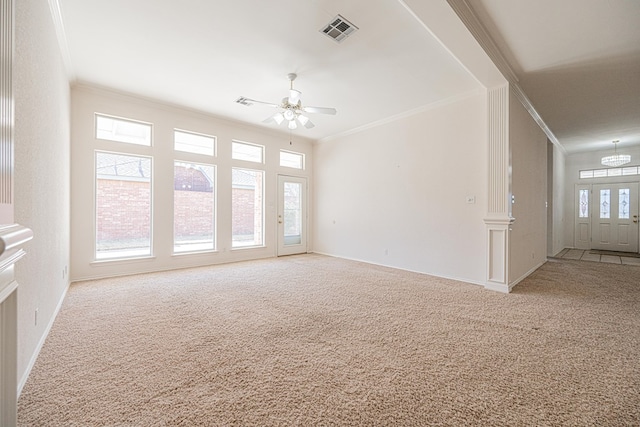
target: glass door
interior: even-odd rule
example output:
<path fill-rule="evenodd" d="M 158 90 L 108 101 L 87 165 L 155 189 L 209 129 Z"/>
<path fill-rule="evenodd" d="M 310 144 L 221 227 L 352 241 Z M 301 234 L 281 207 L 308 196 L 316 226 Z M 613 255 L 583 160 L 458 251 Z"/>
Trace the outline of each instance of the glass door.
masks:
<path fill-rule="evenodd" d="M 305 253 L 307 252 L 306 224 L 307 216 L 307 183 L 305 178 L 278 175 L 278 213 L 277 217 L 278 225 L 278 256 Z"/>

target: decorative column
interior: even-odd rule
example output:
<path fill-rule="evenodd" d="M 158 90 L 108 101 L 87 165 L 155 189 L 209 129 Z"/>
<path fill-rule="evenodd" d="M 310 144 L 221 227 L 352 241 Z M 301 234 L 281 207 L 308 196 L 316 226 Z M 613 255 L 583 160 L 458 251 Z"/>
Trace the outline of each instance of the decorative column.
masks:
<path fill-rule="evenodd" d="M 0 426 L 16 426 L 17 391 L 17 296 L 18 284 L 14 279 L 14 264 L 26 254 L 22 246 L 34 236 L 30 229 L 15 224 L 6 226 L 0 226 Z"/>
<path fill-rule="evenodd" d="M 509 84 L 487 90 L 488 92 L 488 209 L 485 221 L 487 232 L 487 274 L 485 288 L 506 293 L 510 291 L 509 282 L 509 235 L 510 227 L 514 220 L 511 214 L 510 186 L 511 186 L 509 134 Z"/>
<path fill-rule="evenodd" d="M 18 283 L 14 280 L 14 264 L 26 254 L 21 246 L 34 236 L 31 230 L 14 223 L 14 104 L 13 79 L 14 27 L 15 23 L 14 14 L 15 0 L 0 0 L 0 426 L 14 427 L 17 421 L 17 296 Z"/>

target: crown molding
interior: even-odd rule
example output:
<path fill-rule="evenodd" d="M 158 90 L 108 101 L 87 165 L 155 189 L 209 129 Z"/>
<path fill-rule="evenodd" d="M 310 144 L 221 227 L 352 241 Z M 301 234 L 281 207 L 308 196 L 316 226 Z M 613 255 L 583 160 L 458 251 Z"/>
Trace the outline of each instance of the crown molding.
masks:
<path fill-rule="evenodd" d="M 454 11 L 476 40 L 491 59 L 502 74 L 510 83 L 514 83 L 520 81 L 508 62 L 484 26 L 478 18 L 476 13 L 466 0 L 446 0 Z"/>
<path fill-rule="evenodd" d="M 52 18 L 60 51 L 68 78 L 70 82 L 74 82 L 76 78 L 72 63 L 65 30 L 60 6 L 58 0 L 48 0 L 48 2 Z"/>
<path fill-rule="evenodd" d="M 476 13 L 467 0 L 447 0 L 447 2 L 496 66 L 510 84 L 511 91 L 522 104 L 549 139 L 563 154 L 567 154 L 566 150 L 560 143 L 552 131 L 547 125 L 539 114 L 522 88 L 519 83 L 519 79 L 511 66 L 485 27 L 479 19 Z"/>

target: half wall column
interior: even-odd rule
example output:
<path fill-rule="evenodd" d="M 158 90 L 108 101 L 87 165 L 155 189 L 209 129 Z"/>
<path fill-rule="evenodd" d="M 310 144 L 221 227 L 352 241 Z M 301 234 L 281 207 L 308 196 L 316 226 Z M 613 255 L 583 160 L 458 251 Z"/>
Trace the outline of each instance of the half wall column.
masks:
<path fill-rule="evenodd" d="M 22 246 L 33 237 L 32 230 L 14 223 L 14 169 L 14 122 L 13 60 L 15 47 L 14 37 L 15 31 L 15 0 L 0 0 L 0 427 L 14 427 L 17 422 L 17 352 L 18 342 L 17 329 L 18 319 L 17 302 L 18 284 L 14 278 L 14 264 L 26 254 Z"/>
<path fill-rule="evenodd" d="M 509 84 L 488 89 L 488 210 L 484 221 L 487 229 L 487 275 L 485 288 L 506 293 L 510 291 L 509 282 L 509 231 L 514 219 L 511 215 L 511 175 L 510 170 L 511 166 L 509 140 Z"/>

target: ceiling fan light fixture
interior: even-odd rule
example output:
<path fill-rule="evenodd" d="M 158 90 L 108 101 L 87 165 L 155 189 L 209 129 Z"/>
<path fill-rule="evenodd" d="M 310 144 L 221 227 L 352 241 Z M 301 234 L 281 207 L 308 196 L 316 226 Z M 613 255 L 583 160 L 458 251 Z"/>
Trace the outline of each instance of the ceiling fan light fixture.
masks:
<path fill-rule="evenodd" d="M 627 164 L 631 162 L 631 155 L 619 154 L 617 152 L 617 144 L 620 140 L 615 140 L 611 142 L 613 142 L 614 146 L 614 155 L 602 157 L 601 162 L 602 165 L 610 167 L 616 167 L 621 166 Z"/>
<path fill-rule="evenodd" d="M 286 120 L 293 121 L 295 118 L 295 113 L 290 109 L 288 109 L 284 111 L 283 116 Z"/>
<path fill-rule="evenodd" d="M 309 120 L 309 118 L 301 114 L 297 116 L 297 118 L 301 125 L 302 123 L 303 127 Z"/>
<path fill-rule="evenodd" d="M 297 128 L 297 124 L 295 120 L 290 120 L 288 124 L 288 128 L 291 130 L 293 130 Z"/>

